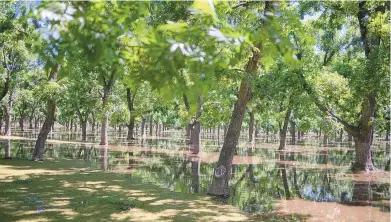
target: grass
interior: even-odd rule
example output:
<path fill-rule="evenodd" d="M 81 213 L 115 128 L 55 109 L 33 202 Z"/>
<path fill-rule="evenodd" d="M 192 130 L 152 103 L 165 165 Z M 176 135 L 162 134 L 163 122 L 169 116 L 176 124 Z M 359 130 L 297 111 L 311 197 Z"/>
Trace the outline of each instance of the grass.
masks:
<path fill-rule="evenodd" d="M 24 160 L 0 160 L 0 221 L 125 221 L 263 221 L 304 221 L 310 217 L 303 215 L 286 215 L 276 214 L 254 215 L 243 214 L 232 206 L 220 204 L 209 197 L 195 194 L 176 193 L 152 184 L 140 183 L 142 179 L 124 174 L 106 172 L 85 168 L 83 162 L 79 160 L 70 160 L 35 162 Z"/>

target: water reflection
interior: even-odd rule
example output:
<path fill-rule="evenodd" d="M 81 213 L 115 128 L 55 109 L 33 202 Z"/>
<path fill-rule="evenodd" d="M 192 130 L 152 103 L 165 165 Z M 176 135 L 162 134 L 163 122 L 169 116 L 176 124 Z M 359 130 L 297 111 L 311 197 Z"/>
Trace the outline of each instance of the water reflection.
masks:
<path fill-rule="evenodd" d="M 311 209 L 306 205 L 310 200 L 313 205 L 323 207 L 319 202 L 331 202 L 340 204 L 334 206 L 342 210 L 346 207 L 354 212 L 358 210 L 353 205 L 365 206 L 369 209 L 380 209 L 389 213 L 389 200 L 390 196 L 389 173 L 384 172 L 378 176 L 366 176 L 350 173 L 349 168 L 351 163 L 354 159 L 354 152 L 348 147 L 320 147 L 288 146 L 286 152 L 278 152 L 274 144 L 267 144 L 259 142 L 250 144 L 242 141 L 238 148 L 238 156 L 234 157 L 231 174 L 231 196 L 225 202 L 236 206 L 246 212 L 267 213 L 290 207 L 299 211 L 299 207 L 295 208 L 296 204 L 301 204 L 303 208 Z M 80 159 L 86 166 L 107 171 L 118 171 L 126 173 L 127 177 L 137 177 L 146 182 L 154 183 L 177 192 L 185 192 L 206 194 L 215 167 L 219 149 L 218 142 L 212 139 L 204 141 L 202 147 L 197 154 L 187 146 L 183 137 L 176 135 L 168 135 L 171 137 L 163 137 L 147 138 L 130 143 L 124 138 L 118 136 L 109 138 L 115 145 L 101 146 L 90 143 L 61 143 L 52 141 L 47 143 L 45 157 L 59 160 L 66 159 Z M 4 140 L 4 152 L 0 152 L 7 158 L 22 158 L 26 159 L 34 145 L 34 140 Z M 374 157 L 375 165 L 382 168 L 387 166 L 389 159 L 389 150 L 385 145 L 375 150 Z M 69 134 L 59 135 L 54 133 L 53 139 L 79 138 L 78 134 Z M 88 134 L 87 141 L 92 141 L 94 137 Z"/>

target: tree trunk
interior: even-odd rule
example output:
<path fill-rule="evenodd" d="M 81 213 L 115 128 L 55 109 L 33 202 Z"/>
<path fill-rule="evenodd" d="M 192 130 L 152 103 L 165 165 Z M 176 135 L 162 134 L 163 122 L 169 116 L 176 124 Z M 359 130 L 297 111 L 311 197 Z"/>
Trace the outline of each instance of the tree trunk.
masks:
<path fill-rule="evenodd" d="M 10 139 L 7 139 L 5 142 L 5 157 L 3 158 L 7 159 L 11 159 L 11 143 Z"/>
<path fill-rule="evenodd" d="M 229 189 L 228 185 L 229 177 L 231 169 L 233 157 L 235 153 L 237 144 L 240 134 L 243 120 L 247 103 L 250 98 L 250 87 L 245 80 L 242 80 L 241 85 L 239 91 L 238 99 L 236 103 L 226 135 L 224 139 L 224 143 L 221 151 L 220 152 L 219 160 L 217 166 L 214 171 L 213 180 L 209 190 L 208 194 L 212 195 L 221 196 L 225 196 L 229 195 Z M 258 62 L 257 58 L 254 62 Z"/>
<path fill-rule="evenodd" d="M 340 130 L 339 141 L 342 142 L 343 142 L 343 129 Z"/>
<path fill-rule="evenodd" d="M 254 113 L 255 112 L 251 111 L 249 113 L 250 120 L 249 125 L 249 142 L 254 142 L 253 134 L 254 130 Z"/>
<path fill-rule="evenodd" d="M 29 129 L 33 129 L 33 117 L 30 117 L 29 120 Z"/>
<path fill-rule="evenodd" d="M 190 139 L 190 143 L 192 147 L 193 151 L 191 151 L 195 154 L 200 154 L 198 153 L 202 152 L 201 139 L 201 125 L 200 120 L 199 120 L 202 114 L 202 105 L 201 98 L 202 97 L 198 96 L 197 101 L 197 113 L 192 124 L 191 123 L 192 126 Z"/>
<path fill-rule="evenodd" d="M 291 113 L 291 107 L 287 107 L 289 108 L 287 109 L 284 121 L 283 126 L 280 130 L 280 144 L 278 150 L 285 150 L 286 142 L 286 137 L 287 131 L 289 120 Z"/>
<path fill-rule="evenodd" d="M 296 144 L 296 125 L 294 121 L 289 122 L 291 123 L 291 129 L 290 127 L 291 131 L 291 144 L 294 145 Z"/>
<path fill-rule="evenodd" d="M 21 132 L 24 132 L 24 119 L 25 118 L 21 117 L 19 119 L 19 125 Z"/>
<path fill-rule="evenodd" d="M 141 127 L 141 137 L 143 137 L 145 133 L 145 130 L 146 120 L 143 116 L 142 118 Z"/>
<path fill-rule="evenodd" d="M 107 106 L 108 100 L 106 92 L 102 99 L 102 107 L 104 111 L 103 115 L 102 120 L 101 134 L 100 145 L 108 145 L 108 125 L 109 119 L 108 112 L 105 110 Z"/>
<path fill-rule="evenodd" d="M 112 86 L 113 86 L 114 80 L 115 71 L 112 71 L 108 80 L 107 81 L 104 77 L 103 80 L 103 82 L 104 86 L 102 100 L 102 107 L 103 113 L 101 131 L 101 136 L 100 145 L 108 145 L 108 136 L 109 118 L 109 114 L 107 109 L 108 101 L 108 96 L 110 95 Z"/>
<path fill-rule="evenodd" d="M 283 183 L 285 194 L 286 199 L 290 199 L 291 197 L 289 186 L 287 175 L 285 163 L 284 165 L 283 163 L 278 165 L 280 165 L 280 174 L 283 181 Z M 284 161 L 285 159 L 285 153 L 280 153 L 280 161 Z"/>
<path fill-rule="evenodd" d="M 35 146 L 34 152 L 31 159 L 34 161 L 41 160 L 43 159 L 43 152 L 47 137 L 55 120 L 55 113 L 56 105 L 54 100 L 50 99 L 47 102 L 46 113 L 46 117 L 43 125 L 38 136 Z M 50 81 L 56 81 L 57 77 L 58 74 L 61 68 L 61 64 L 57 64 L 56 69 L 55 71 L 51 73 L 49 80 Z"/>
<path fill-rule="evenodd" d="M 92 120 L 91 129 L 92 133 L 95 133 L 95 120 L 96 122 L 94 114 L 92 114 Z"/>
<path fill-rule="evenodd" d="M 101 170 L 106 171 L 108 168 L 108 147 L 109 146 L 105 145 L 100 148 L 100 164 Z M 102 127 L 103 129 L 103 124 Z"/>
<path fill-rule="evenodd" d="M 85 114 L 85 116 L 83 119 L 83 115 L 80 110 L 78 105 L 76 105 L 76 112 L 79 118 L 80 123 L 82 132 L 82 141 L 86 141 L 87 125 L 87 118 L 88 114 Z"/>
<path fill-rule="evenodd" d="M 386 131 L 385 141 L 389 141 L 390 129 L 390 128 L 388 125 Z"/>
<path fill-rule="evenodd" d="M 199 193 L 200 187 L 200 181 L 199 183 L 200 175 L 200 166 L 201 161 L 200 157 L 196 159 L 191 161 L 191 165 L 192 179 L 192 189 L 194 193 Z"/>
<path fill-rule="evenodd" d="M 82 136 L 82 141 L 86 141 L 86 137 L 87 127 L 87 122 L 85 121 L 83 122 L 81 122 Z"/>
<path fill-rule="evenodd" d="M 8 106 L 6 108 L 6 113 L 5 130 L 5 135 L 7 136 L 11 136 L 11 123 L 13 111 L 13 103 L 15 95 L 15 90 L 16 86 L 14 83 L 14 85 L 11 89 L 10 94 L 8 100 Z"/>
<path fill-rule="evenodd" d="M 128 88 L 126 89 L 127 95 L 127 101 L 128 109 L 130 113 L 130 115 L 129 124 L 127 125 L 128 129 L 127 141 L 128 140 L 134 140 L 134 131 L 135 121 L 135 117 L 133 111 L 134 113 L 134 100 L 136 92 L 137 91 L 135 91 L 132 96 L 132 92 L 130 88 Z"/>
<path fill-rule="evenodd" d="M 328 143 L 328 135 L 325 133 L 324 132 L 323 143 L 325 145 L 329 144 Z"/>
<path fill-rule="evenodd" d="M 153 134 L 153 115 L 150 116 L 149 129 L 149 136 L 152 136 Z"/>

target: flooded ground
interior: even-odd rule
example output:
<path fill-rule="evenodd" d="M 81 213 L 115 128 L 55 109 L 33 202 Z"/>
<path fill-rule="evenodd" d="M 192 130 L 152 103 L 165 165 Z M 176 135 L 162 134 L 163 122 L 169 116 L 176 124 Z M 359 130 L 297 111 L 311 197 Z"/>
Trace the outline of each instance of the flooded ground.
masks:
<path fill-rule="evenodd" d="M 231 176 L 231 196 L 227 199 L 215 199 L 218 203 L 230 205 L 239 210 L 245 215 L 263 215 L 262 220 L 275 221 L 275 215 L 303 215 L 289 220 L 328 221 L 390 221 L 390 173 L 385 171 L 366 173 L 352 173 L 349 168 L 354 159 L 354 150 L 346 141 L 341 143 L 320 144 L 316 138 L 308 136 L 299 141 L 297 146 L 288 145 L 286 152 L 277 152 L 278 145 L 276 139 L 272 136 L 268 138 L 263 137 L 257 138 L 255 144 L 247 144 L 244 133 L 233 161 Z M 86 142 L 80 142 L 82 135 L 61 129 L 57 129 L 50 134 L 45 153 L 46 162 L 54 162 L 66 163 L 70 160 L 78 161 L 81 170 L 89 171 L 93 170 L 111 172 L 124 178 L 136 178 L 142 184 L 154 184 L 167 191 L 205 197 L 212 178 L 213 171 L 219 156 L 219 149 L 222 145 L 222 138 L 204 133 L 202 154 L 193 155 L 182 132 L 174 131 L 166 132 L 157 137 L 151 136 L 131 142 L 126 141 L 126 133 L 110 131 L 110 146 L 99 146 L 99 134 L 89 134 Z M 36 131 L 19 132 L 14 130 L 12 138 L 1 137 L 0 157 L 9 156 L 13 159 L 29 159 L 37 135 Z M 389 159 L 390 148 L 384 141 L 376 140 L 374 146 L 374 165 L 380 169 L 384 169 Z M 0 183 L 13 182 L 19 171 L 12 171 L 2 160 L 0 174 Z M 70 166 L 65 165 L 63 170 L 71 170 L 74 166 Z M 237 221 L 247 220 L 248 218 L 237 216 Z M 216 220 L 229 220 L 230 216 Z M 164 200 L 161 200 L 155 204 L 164 204 Z M 125 219 L 120 214 L 118 220 Z M 54 170 L 46 172 L 55 174 Z M 151 221 L 162 219 L 157 217 Z M 85 187 L 86 192 L 91 188 Z"/>

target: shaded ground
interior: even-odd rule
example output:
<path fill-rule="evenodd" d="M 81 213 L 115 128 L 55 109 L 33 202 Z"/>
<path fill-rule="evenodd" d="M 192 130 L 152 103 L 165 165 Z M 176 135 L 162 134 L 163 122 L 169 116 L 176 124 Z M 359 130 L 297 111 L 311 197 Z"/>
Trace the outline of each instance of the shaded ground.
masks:
<path fill-rule="evenodd" d="M 240 213 L 237 208 L 229 205 L 223 205 L 206 197 L 201 195 L 172 192 L 152 184 L 140 183 L 140 179 L 129 174 L 110 173 L 84 168 L 82 162 L 77 160 L 63 160 L 59 162 L 52 161 L 38 162 L 33 162 L 25 160 L 0 160 L 0 215 L 1 221 L 65 221 L 69 220 L 80 221 L 293 221 L 310 219 L 309 215 L 301 215 L 286 213 L 282 211 L 269 214 L 257 215 Z"/>

